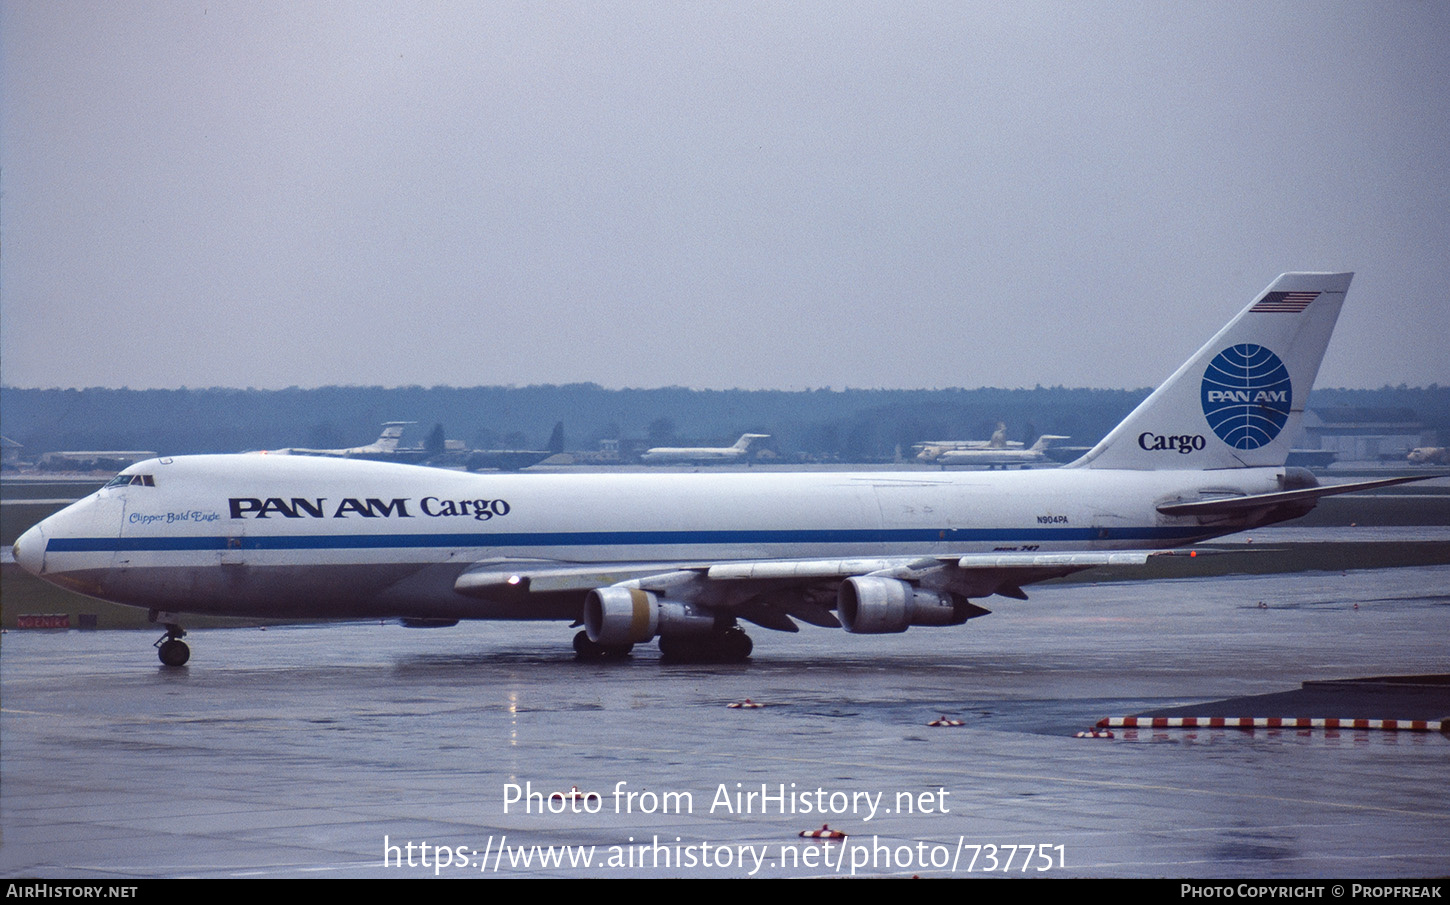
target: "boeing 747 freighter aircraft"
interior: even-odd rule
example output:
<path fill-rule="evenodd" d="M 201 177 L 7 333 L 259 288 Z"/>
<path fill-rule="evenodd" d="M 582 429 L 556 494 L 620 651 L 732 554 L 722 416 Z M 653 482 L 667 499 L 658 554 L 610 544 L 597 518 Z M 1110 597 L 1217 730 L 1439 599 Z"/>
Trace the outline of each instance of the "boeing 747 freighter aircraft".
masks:
<path fill-rule="evenodd" d="M 163 664 L 187 662 L 180 613 L 307 619 L 397 618 L 410 625 L 452 624 L 461 619 L 553 619 L 583 622 L 574 646 L 581 657 L 621 655 L 655 637 L 668 659 L 743 659 L 753 648 L 739 622 L 795 632 L 798 620 L 857 633 L 901 632 L 911 626 L 953 626 L 989 612 L 971 601 L 998 595 L 1024 599 L 1023 585 L 1102 564 L 1140 564 L 1160 550 L 1301 516 L 1323 495 L 1413 480 L 1403 478 L 1321 488 L 1310 473 L 1283 465 L 1352 275 L 1348 273 L 1289 273 L 1278 278 L 1087 454 L 1064 468 L 1044 471 L 475 475 L 393 463 L 291 456 L 219 455 L 152 459 L 127 468 L 104 488 L 29 529 L 13 545 L 16 562 L 47 581 L 97 598 L 148 609 L 167 634 L 157 644 Z"/>

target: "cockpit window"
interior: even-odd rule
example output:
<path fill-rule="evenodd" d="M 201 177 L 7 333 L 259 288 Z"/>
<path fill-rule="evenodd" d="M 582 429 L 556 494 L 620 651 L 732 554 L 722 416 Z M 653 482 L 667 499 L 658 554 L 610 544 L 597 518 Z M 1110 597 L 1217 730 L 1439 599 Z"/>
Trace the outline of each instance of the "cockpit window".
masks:
<path fill-rule="evenodd" d="M 155 487 L 154 476 L 149 474 L 136 474 L 130 475 L 122 474 L 117 476 L 105 485 L 107 488 L 131 485 L 134 486 L 142 486 Z"/>

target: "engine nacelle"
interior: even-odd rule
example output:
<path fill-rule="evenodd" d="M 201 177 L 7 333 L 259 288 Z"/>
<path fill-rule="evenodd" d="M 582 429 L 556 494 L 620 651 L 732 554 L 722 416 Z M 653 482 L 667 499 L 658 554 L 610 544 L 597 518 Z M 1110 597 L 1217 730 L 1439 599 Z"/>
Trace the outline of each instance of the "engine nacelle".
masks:
<path fill-rule="evenodd" d="M 967 612 L 960 612 L 951 593 L 919 588 L 900 580 L 869 576 L 847 578 L 839 588 L 837 602 L 837 613 L 845 630 L 854 633 L 899 633 L 914 625 L 954 625 L 966 622 Z"/>
<path fill-rule="evenodd" d="M 694 604 L 662 599 L 652 592 L 624 587 L 607 587 L 591 590 L 587 596 L 584 608 L 584 626 L 590 640 L 603 645 L 642 643 L 660 635 L 701 634 L 712 631 L 715 627 L 715 616 L 700 611 Z"/>

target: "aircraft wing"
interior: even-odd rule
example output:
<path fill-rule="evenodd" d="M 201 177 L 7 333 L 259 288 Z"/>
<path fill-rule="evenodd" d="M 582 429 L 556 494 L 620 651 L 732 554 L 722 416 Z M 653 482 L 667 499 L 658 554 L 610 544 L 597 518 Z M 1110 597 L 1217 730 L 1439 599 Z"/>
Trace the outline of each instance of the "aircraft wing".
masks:
<path fill-rule="evenodd" d="M 597 588 L 684 570 L 698 570 L 708 568 L 708 564 L 614 563 L 571 563 L 554 560 L 532 560 L 500 559 L 480 562 L 461 574 L 454 584 L 454 590 L 467 596 L 490 598 L 513 592 L 583 592 Z"/>
<path fill-rule="evenodd" d="M 1151 556 L 1172 551 L 1145 551 L 1119 552 L 1080 552 L 1056 553 L 1010 552 L 922 558 L 814 560 L 771 560 L 716 564 L 708 567 L 707 576 L 712 580 L 763 580 L 843 578 L 859 575 L 885 575 L 903 577 L 932 568 L 952 567 L 965 572 L 992 573 L 1013 573 L 1045 569 L 1074 571 L 1103 565 L 1142 565 Z"/>
<path fill-rule="evenodd" d="M 541 593 L 587 592 L 609 587 L 637 589 L 692 602 L 710 609 L 754 611 L 739 613 L 760 624 L 792 632 L 794 625 L 762 614 L 760 604 L 786 610 L 814 624 L 836 625 L 827 605 L 841 582 L 856 577 L 888 578 L 966 597 L 982 597 L 998 594 L 1024 600 L 1023 585 L 1099 566 L 1144 565 L 1152 555 L 1182 555 L 1182 551 L 1067 552 L 1063 553 L 1012 552 L 918 557 L 740 561 L 715 563 L 701 562 L 584 564 L 545 560 L 490 560 L 476 564 L 458 577 L 453 588 L 460 594 L 487 599 Z M 823 592 L 818 603 L 802 609 L 784 603 L 797 597 L 776 592 L 814 586 Z"/>

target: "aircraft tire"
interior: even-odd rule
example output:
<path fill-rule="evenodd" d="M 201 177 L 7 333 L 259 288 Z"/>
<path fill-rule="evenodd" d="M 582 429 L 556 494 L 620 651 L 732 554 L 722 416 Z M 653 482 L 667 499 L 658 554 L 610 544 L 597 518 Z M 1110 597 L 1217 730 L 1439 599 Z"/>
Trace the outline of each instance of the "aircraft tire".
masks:
<path fill-rule="evenodd" d="M 727 662 L 742 662 L 748 659 L 753 651 L 753 641 L 742 629 L 735 627 L 724 632 L 720 648 L 724 654 Z"/>
<path fill-rule="evenodd" d="M 581 630 L 574 636 L 573 643 L 577 659 L 586 661 L 604 659 L 620 659 L 627 658 L 632 651 L 634 645 L 630 643 L 607 645 L 601 644 L 590 639 L 586 631 Z"/>
<path fill-rule="evenodd" d="M 664 661 L 675 663 L 726 663 L 743 662 L 748 659 L 753 649 L 753 643 L 747 634 L 737 626 L 723 631 L 716 631 L 704 636 L 661 636 L 659 644 Z"/>
<path fill-rule="evenodd" d="M 661 635 L 658 640 L 658 645 L 662 658 L 668 662 L 689 662 L 692 658 L 693 646 L 687 638 L 671 635 Z"/>
<path fill-rule="evenodd" d="M 605 656 L 605 650 L 603 646 L 591 640 L 586 631 L 581 630 L 574 635 L 573 644 L 577 659 L 583 661 L 589 661 L 601 659 Z"/>
<path fill-rule="evenodd" d="M 171 639 L 161 643 L 158 647 L 158 656 L 161 663 L 166 666 L 173 667 L 179 667 L 185 665 L 189 660 L 190 653 L 188 644 L 179 640 Z"/>

